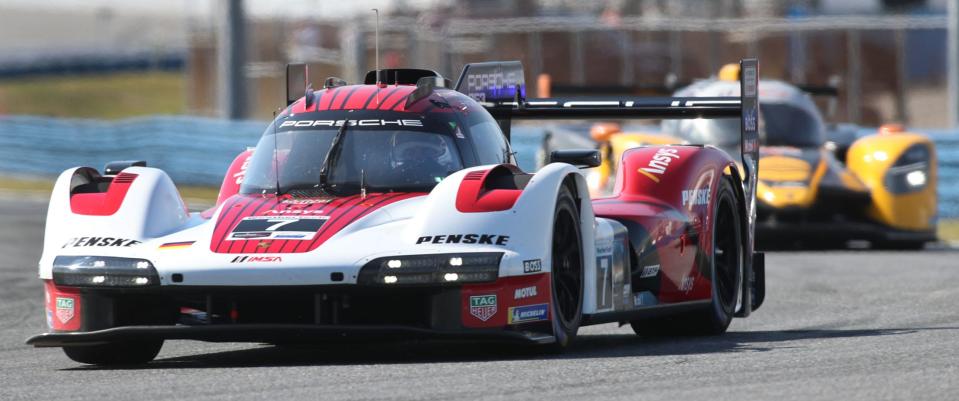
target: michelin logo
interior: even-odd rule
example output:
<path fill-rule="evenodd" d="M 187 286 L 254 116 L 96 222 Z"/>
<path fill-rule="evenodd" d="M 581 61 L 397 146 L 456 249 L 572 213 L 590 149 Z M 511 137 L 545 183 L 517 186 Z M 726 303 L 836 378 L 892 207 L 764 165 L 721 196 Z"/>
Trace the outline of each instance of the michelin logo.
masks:
<path fill-rule="evenodd" d="M 537 321 L 547 320 L 548 310 L 548 304 L 538 304 L 534 305 L 514 307 L 509 307 L 508 324 L 513 324 Z"/>

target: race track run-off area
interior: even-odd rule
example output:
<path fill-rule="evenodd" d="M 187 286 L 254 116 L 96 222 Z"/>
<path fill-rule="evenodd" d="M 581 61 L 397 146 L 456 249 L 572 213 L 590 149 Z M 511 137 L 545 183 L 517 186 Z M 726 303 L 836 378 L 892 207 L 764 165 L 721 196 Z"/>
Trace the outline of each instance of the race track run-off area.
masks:
<path fill-rule="evenodd" d="M 735 320 L 725 336 L 703 338 L 643 339 L 633 334 L 631 329 L 613 324 L 584 328 L 571 351 L 560 355 L 531 352 L 517 347 L 463 343 L 423 343 L 334 345 L 305 348 L 282 348 L 253 344 L 217 344 L 187 341 L 167 342 L 155 362 L 142 366 L 108 369 L 76 364 L 57 349 L 34 349 L 23 344 L 26 338 L 44 330 L 43 294 L 36 267 L 41 250 L 46 202 L 6 197 L 0 201 L 0 399 L 292 399 L 502 399 L 799 400 L 956 399 L 959 380 L 959 251 L 944 249 L 909 252 L 844 251 L 767 253 L 767 303 L 750 318 Z"/>

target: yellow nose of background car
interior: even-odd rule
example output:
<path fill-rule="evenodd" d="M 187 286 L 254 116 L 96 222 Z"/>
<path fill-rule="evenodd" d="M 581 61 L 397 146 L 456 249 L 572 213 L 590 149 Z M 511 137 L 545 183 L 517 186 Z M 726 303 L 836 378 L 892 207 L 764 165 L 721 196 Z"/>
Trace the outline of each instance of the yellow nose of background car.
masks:
<path fill-rule="evenodd" d="M 815 198 L 815 185 L 811 182 L 821 177 L 825 169 L 825 165 L 821 163 L 815 168 L 808 162 L 802 159 L 785 156 L 767 156 L 761 158 L 759 164 L 759 184 L 757 188 L 758 200 L 776 208 L 793 206 L 804 207 L 810 206 Z"/>

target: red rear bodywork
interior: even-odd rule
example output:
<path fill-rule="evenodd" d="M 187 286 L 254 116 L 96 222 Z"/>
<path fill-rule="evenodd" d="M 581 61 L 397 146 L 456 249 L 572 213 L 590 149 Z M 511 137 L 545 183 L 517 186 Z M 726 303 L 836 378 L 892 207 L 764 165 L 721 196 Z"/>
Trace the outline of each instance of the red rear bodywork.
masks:
<path fill-rule="evenodd" d="M 667 303 L 707 299 L 711 297 L 709 256 L 712 252 L 711 221 L 713 201 L 724 174 L 736 172 L 735 162 L 724 152 L 714 148 L 698 146 L 657 146 L 632 149 L 624 153 L 613 196 L 594 200 L 593 205 L 596 216 L 617 220 L 628 228 L 631 241 L 639 258 L 637 267 L 659 265 L 661 282 L 650 284 L 660 303 Z M 644 288 L 634 288 L 635 293 Z"/>

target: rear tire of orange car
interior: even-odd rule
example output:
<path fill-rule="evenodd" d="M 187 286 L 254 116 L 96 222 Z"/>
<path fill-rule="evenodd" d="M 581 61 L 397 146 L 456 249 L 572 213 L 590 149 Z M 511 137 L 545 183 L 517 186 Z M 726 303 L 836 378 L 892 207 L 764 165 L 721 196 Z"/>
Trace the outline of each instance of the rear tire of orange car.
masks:
<path fill-rule="evenodd" d="M 558 195 L 554 215 L 553 233 L 551 249 L 551 258 L 552 264 L 550 272 L 551 292 L 551 309 L 550 314 L 555 342 L 549 348 L 555 352 L 560 352 L 568 348 L 575 338 L 582 320 L 583 280 L 583 257 L 580 225 L 578 209 L 571 191 L 564 185 Z"/>
<path fill-rule="evenodd" d="M 710 259 L 711 267 L 711 301 L 709 307 L 680 314 L 655 318 L 630 321 L 633 331 L 642 336 L 656 337 L 661 336 L 696 336 L 719 335 L 726 331 L 735 313 L 742 289 L 744 265 L 743 231 L 741 214 L 731 180 L 724 177 L 721 181 L 716 198 L 716 206 L 713 211 L 713 253 Z"/>
<path fill-rule="evenodd" d="M 920 250 L 925 248 L 926 241 L 915 241 L 905 240 L 897 241 L 890 240 L 886 241 L 875 241 L 870 245 L 874 248 L 885 250 L 898 250 L 902 251 L 913 250 Z"/>
<path fill-rule="evenodd" d="M 163 344 L 163 340 L 144 340 L 140 341 L 134 341 L 114 342 L 96 345 L 74 346 L 63 347 L 64 352 L 71 360 L 85 364 L 102 365 L 124 365 L 143 364 L 152 361 L 158 354 Z"/>

